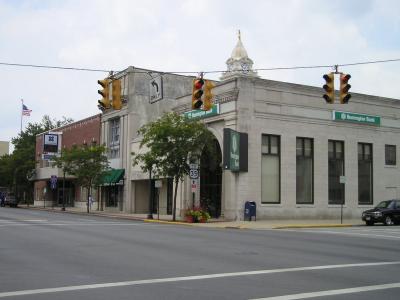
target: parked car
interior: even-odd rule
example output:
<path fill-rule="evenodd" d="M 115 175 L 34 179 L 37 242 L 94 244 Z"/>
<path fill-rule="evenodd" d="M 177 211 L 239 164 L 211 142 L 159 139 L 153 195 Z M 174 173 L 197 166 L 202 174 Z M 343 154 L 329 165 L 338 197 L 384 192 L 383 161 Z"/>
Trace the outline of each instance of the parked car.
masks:
<path fill-rule="evenodd" d="M 400 200 L 392 199 L 394 200 L 388 200 L 380 202 L 375 208 L 367 210 L 362 213 L 362 220 L 365 221 L 368 226 L 374 225 L 374 223 L 382 223 L 386 225 L 400 224 Z"/>
<path fill-rule="evenodd" d="M 7 205 L 11 207 L 17 207 L 18 205 L 18 201 L 13 193 L 10 193 L 6 195 L 5 200 L 5 205 Z"/>

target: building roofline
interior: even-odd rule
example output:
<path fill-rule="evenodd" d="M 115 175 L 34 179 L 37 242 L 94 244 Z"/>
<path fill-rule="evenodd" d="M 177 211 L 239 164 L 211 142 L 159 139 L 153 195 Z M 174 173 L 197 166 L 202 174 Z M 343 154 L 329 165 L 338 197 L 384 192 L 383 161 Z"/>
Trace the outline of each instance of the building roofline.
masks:
<path fill-rule="evenodd" d="M 49 130 L 43 132 L 36 135 L 37 136 L 38 136 L 51 132 L 59 132 L 69 127 L 74 126 L 80 123 L 94 119 L 98 117 L 101 119 L 101 113 L 98 114 L 94 115 L 93 115 L 89 117 L 76 121 L 72 123 L 70 123 L 66 125 Z"/>

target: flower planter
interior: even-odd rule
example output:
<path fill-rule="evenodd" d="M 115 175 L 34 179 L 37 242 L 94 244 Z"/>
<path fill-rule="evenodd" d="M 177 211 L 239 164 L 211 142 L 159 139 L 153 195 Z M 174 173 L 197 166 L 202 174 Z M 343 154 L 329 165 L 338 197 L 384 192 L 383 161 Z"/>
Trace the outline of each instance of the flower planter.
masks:
<path fill-rule="evenodd" d="M 188 216 L 185 216 L 185 219 L 187 223 L 194 223 L 194 217 L 190 215 L 186 215 Z"/>

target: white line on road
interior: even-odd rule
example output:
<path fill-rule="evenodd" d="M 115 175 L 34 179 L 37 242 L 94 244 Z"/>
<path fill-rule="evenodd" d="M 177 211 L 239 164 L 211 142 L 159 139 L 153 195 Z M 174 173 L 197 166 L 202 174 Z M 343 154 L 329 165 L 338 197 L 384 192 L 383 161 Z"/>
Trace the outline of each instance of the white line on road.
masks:
<path fill-rule="evenodd" d="M 279 296 L 263 298 L 251 299 L 254 300 L 292 300 L 312 298 L 318 297 L 338 295 L 348 294 L 352 293 L 356 293 L 372 291 L 387 289 L 400 288 L 400 283 L 392 283 L 390 284 L 375 285 L 369 286 L 365 286 L 353 288 L 341 289 L 322 291 L 316 292 L 304 293 L 288 295 Z"/>
<path fill-rule="evenodd" d="M 153 279 L 129 281 L 106 283 L 71 286 L 51 288 L 36 289 L 16 291 L 6 292 L 0 292 L 0 298 L 16 296 L 24 296 L 38 294 L 42 294 L 92 289 L 116 287 L 139 285 L 173 282 L 188 281 L 232 277 L 244 276 L 261 275 L 278 273 L 291 272 L 322 270 L 343 268 L 362 267 L 369 267 L 391 265 L 396 265 L 400 264 L 400 261 L 393 261 L 389 262 L 363 263 L 351 264 L 329 265 L 307 267 L 289 268 L 262 270 L 242 272 L 212 274 L 181 277 L 177 277 Z"/>
<path fill-rule="evenodd" d="M 13 222 L 15 223 L 2 223 L 1 222 L 0 227 L 24 226 L 39 226 L 43 228 L 53 226 L 83 226 L 81 227 L 88 226 L 156 226 L 159 224 L 138 223 L 128 223 L 106 222 L 82 222 L 60 223 L 17 223 Z"/>
<path fill-rule="evenodd" d="M 299 232 L 316 233 L 332 234 L 341 235 L 359 236 L 361 237 L 374 238 L 393 239 L 400 239 L 400 236 L 387 235 L 381 234 L 365 233 L 349 232 L 339 231 L 319 230 L 308 230 L 310 229 L 299 230 L 285 229 L 285 231 Z"/>

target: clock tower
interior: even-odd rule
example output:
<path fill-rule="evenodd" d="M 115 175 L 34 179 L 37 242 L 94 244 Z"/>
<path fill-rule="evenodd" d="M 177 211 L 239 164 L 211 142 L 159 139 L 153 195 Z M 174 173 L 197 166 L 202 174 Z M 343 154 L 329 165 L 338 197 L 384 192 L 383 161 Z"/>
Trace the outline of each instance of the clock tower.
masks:
<path fill-rule="evenodd" d="M 226 61 L 227 67 L 227 71 L 223 73 L 220 79 L 223 80 L 229 79 L 233 77 L 239 76 L 254 77 L 258 77 L 257 72 L 253 71 L 252 66 L 253 68 L 253 62 L 248 56 L 247 52 L 242 44 L 240 30 L 238 32 L 238 41 L 235 47 L 232 52 L 231 57 Z"/>

